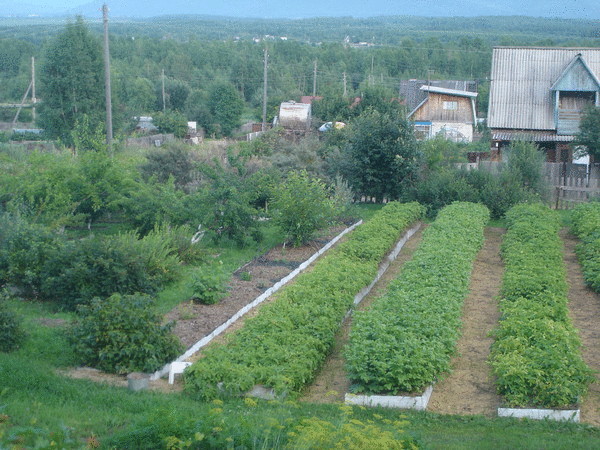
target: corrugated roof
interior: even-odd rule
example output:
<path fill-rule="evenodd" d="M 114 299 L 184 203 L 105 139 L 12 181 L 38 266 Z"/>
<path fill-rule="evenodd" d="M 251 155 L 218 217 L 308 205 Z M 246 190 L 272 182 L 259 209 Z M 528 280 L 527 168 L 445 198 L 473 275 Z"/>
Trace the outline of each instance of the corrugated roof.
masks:
<path fill-rule="evenodd" d="M 422 80 L 413 79 L 409 80 L 403 80 L 400 84 L 400 96 L 405 99 L 408 111 L 412 111 L 424 101 L 427 97 L 427 93 L 420 88 L 425 85 L 442 88 L 473 92 L 477 92 L 477 82 L 469 80 Z"/>
<path fill-rule="evenodd" d="M 537 132 L 503 131 L 497 131 L 492 133 L 492 140 L 501 141 L 516 141 L 539 142 L 572 142 L 575 137 L 571 135 L 558 135 L 551 133 L 541 131 Z"/>
<path fill-rule="evenodd" d="M 600 73 L 600 48 L 553 48 L 531 47 L 496 47 L 493 52 L 488 120 L 488 127 L 493 128 L 512 128 L 530 130 L 555 130 L 553 95 L 551 88 L 574 58 L 579 54 L 597 78 Z"/>

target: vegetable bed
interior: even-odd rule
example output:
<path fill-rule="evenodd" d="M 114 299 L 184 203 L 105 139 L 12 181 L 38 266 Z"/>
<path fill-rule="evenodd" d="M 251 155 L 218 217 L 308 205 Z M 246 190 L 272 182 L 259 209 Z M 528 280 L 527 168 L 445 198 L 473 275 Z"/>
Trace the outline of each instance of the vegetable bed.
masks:
<path fill-rule="evenodd" d="M 312 379 L 333 343 L 344 316 L 352 306 L 354 297 L 376 274 L 379 263 L 405 230 L 423 215 L 423 207 L 416 203 L 402 204 L 393 202 L 387 205 L 368 222 L 356 229 L 346 241 L 316 263 L 312 271 L 300 275 L 295 283 L 283 289 L 273 302 L 264 306 L 256 317 L 247 320 L 241 329 L 229 336 L 226 343 L 209 347 L 204 356 L 185 372 L 186 389 L 204 399 L 243 394 L 259 384 L 274 389 L 278 395 L 295 393 Z"/>
<path fill-rule="evenodd" d="M 507 214 L 508 230 L 502 245 L 502 255 L 505 265 L 500 304 L 502 319 L 499 327 L 495 333 L 495 342 L 492 347 L 491 362 L 497 380 L 498 390 L 511 407 L 533 406 L 549 408 L 562 408 L 576 404 L 587 389 L 587 385 L 592 381 L 591 371 L 584 362 L 580 353 L 580 341 L 568 315 L 566 275 L 562 252 L 562 243 L 558 235 L 560 224 L 557 213 L 540 204 L 523 204 L 512 208 Z"/>
<path fill-rule="evenodd" d="M 584 278 L 587 285 L 596 292 L 600 292 L 600 202 L 591 202 L 578 205 L 574 210 L 572 214 L 572 230 L 575 235 L 582 240 L 577 249 L 577 255 L 583 270 Z"/>
<path fill-rule="evenodd" d="M 468 292 L 473 262 L 483 242 L 483 230 L 489 219 L 489 211 L 485 206 L 471 203 L 454 203 L 441 211 L 433 224 L 425 230 L 420 248 L 416 251 L 412 260 L 407 262 L 398 278 L 391 283 L 386 294 L 377 299 L 369 311 L 356 313 L 346 354 L 347 368 L 355 392 L 380 393 L 416 392 L 422 390 L 437 379 L 442 372 L 449 370 L 449 363 L 460 333 L 462 304 Z"/>

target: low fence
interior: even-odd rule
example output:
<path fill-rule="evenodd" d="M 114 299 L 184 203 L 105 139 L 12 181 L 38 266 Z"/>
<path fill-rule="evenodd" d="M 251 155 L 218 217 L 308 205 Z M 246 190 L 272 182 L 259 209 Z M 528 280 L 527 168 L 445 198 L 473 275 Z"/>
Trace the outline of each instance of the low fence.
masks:
<path fill-rule="evenodd" d="M 557 209 L 571 209 L 579 203 L 589 201 L 600 196 L 600 164 L 595 164 L 587 165 L 583 164 L 561 163 L 554 163 L 546 162 L 544 169 L 546 179 L 551 188 L 551 196 L 550 201 L 552 206 Z M 492 161 L 481 161 L 477 163 L 471 163 L 459 164 L 458 166 L 466 170 L 479 169 L 487 170 L 493 173 L 499 173 L 503 163 Z"/>

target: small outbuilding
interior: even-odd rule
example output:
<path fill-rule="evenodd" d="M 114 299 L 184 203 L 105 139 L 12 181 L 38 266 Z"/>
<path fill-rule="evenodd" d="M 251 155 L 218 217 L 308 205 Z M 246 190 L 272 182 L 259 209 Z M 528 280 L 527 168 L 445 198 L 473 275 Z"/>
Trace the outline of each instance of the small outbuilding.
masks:
<path fill-rule="evenodd" d="M 293 101 L 289 101 L 281 103 L 279 113 L 277 124 L 288 130 L 295 131 L 308 131 L 311 125 L 312 115 L 311 104 L 297 103 Z"/>

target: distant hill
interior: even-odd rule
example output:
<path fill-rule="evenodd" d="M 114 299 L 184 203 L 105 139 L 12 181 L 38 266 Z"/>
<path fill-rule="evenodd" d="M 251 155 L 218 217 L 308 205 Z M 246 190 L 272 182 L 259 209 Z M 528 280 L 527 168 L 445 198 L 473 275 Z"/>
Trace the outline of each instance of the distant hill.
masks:
<path fill-rule="evenodd" d="M 527 2 L 520 0 L 438 0 L 434 2 L 422 0 L 407 2 L 384 0 L 332 0 L 325 2 L 321 0 L 286 1 L 278 0 L 230 0 L 224 1 L 190 0 L 171 0 L 167 2 L 156 0 L 117 0 L 119 1 L 106 1 L 114 17 L 150 17 L 164 15 L 178 15 L 197 14 L 217 16 L 260 18 L 289 18 L 326 17 L 370 17 L 388 15 L 403 15 L 437 17 L 519 15 L 537 17 L 576 18 L 600 19 L 600 7 L 597 0 L 531 0 Z M 81 14 L 85 16 L 98 16 L 103 1 L 86 2 L 79 0 L 27 0 L 23 2 L 12 0 L 0 0 L 0 16 L 50 15 Z"/>

